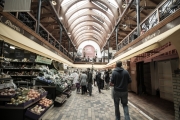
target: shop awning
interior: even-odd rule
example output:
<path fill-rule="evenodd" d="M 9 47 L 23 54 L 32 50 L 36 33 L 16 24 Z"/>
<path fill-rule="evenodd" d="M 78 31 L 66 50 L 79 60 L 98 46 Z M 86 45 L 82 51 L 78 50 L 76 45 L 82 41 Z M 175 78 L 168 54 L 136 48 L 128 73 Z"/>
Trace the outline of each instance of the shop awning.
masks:
<path fill-rule="evenodd" d="M 180 40 L 180 25 L 177 26 L 159 35 L 144 43 L 136 47 L 121 55 L 117 57 L 111 61 L 107 64 L 107 68 L 109 66 L 111 66 L 116 63 L 116 62 L 120 60 L 122 61 L 127 60 L 133 57 L 146 52 L 152 50 L 161 46 L 168 42 L 173 41 L 175 41 Z M 180 42 L 179 43 L 180 45 Z"/>

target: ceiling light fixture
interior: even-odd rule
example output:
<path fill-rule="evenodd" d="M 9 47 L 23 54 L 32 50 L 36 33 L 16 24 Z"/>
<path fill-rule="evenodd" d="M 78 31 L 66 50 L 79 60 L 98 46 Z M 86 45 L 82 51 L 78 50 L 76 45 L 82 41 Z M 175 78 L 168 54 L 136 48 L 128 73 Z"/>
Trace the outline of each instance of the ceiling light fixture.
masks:
<path fill-rule="evenodd" d="M 61 20 L 64 18 L 62 17 L 58 18 Z"/>
<path fill-rule="evenodd" d="M 127 25 L 125 24 L 123 24 L 123 28 L 126 29 L 127 29 Z"/>
<path fill-rule="evenodd" d="M 55 0 L 53 0 L 51 1 L 52 5 L 56 5 L 57 4 Z"/>
<path fill-rule="evenodd" d="M 122 7 L 123 8 L 125 9 L 126 8 L 126 4 L 123 4 Z"/>

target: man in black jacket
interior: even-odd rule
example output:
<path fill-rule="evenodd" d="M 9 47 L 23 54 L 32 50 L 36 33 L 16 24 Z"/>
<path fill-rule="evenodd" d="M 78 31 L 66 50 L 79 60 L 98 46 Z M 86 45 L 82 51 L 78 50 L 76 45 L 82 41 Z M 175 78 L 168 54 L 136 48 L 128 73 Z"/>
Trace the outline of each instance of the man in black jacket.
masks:
<path fill-rule="evenodd" d="M 92 80 L 92 73 L 90 72 L 90 68 L 88 68 L 87 71 L 87 77 L 88 87 L 89 95 L 87 96 L 91 96 L 92 94 L 92 83 L 93 85 Z"/>
<path fill-rule="evenodd" d="M 115 112 L 116 120 L 120 120 L 120 116 L 119 105 L 120 99 L 123 106 L 125 118 L 125 120 L 130 120 L 128 107 L 127 102 L 128 104 L 128 84 L 131 83 L 131 79 L 129 74 L 128 71 L 124 70 L 122 67 L 122 62 L 120 61 L 116 63 L 116 67 L 113 72 L 112 74 L 111 83 L 111 84 L 109 85 L 114 86 L 113 99 L 114 97 Z"/>

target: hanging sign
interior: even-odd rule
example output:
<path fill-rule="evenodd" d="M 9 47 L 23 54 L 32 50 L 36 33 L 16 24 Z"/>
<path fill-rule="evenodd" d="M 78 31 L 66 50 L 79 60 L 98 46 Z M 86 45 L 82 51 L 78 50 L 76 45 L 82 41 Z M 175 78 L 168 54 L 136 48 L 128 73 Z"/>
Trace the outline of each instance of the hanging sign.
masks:
<path fill-rule="evenodd" d="M 49 64 L 49 66 L 52 62 L 52 60 L 41 56 L 37 56 L 36 60 L 34 61 L 37 62 L 47 64 Z"/>

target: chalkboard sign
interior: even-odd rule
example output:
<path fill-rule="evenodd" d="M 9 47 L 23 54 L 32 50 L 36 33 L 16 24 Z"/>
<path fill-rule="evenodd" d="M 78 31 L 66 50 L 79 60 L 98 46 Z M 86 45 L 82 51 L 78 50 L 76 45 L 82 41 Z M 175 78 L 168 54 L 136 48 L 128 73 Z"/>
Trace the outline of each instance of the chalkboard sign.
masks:
<path fill-rule="evenodd" d="M 16 49 L 15 48 L 15 52 L 14 56 L 15 54 L 15 59 L 23 59 L 24 57 L 24 50 Z"/>
<path fill-rule="evenodd" d="M 36 55 L 34 54 L 30 54 L 29 59 L 29 61 L 34 62 L 36 58 Z"/>

